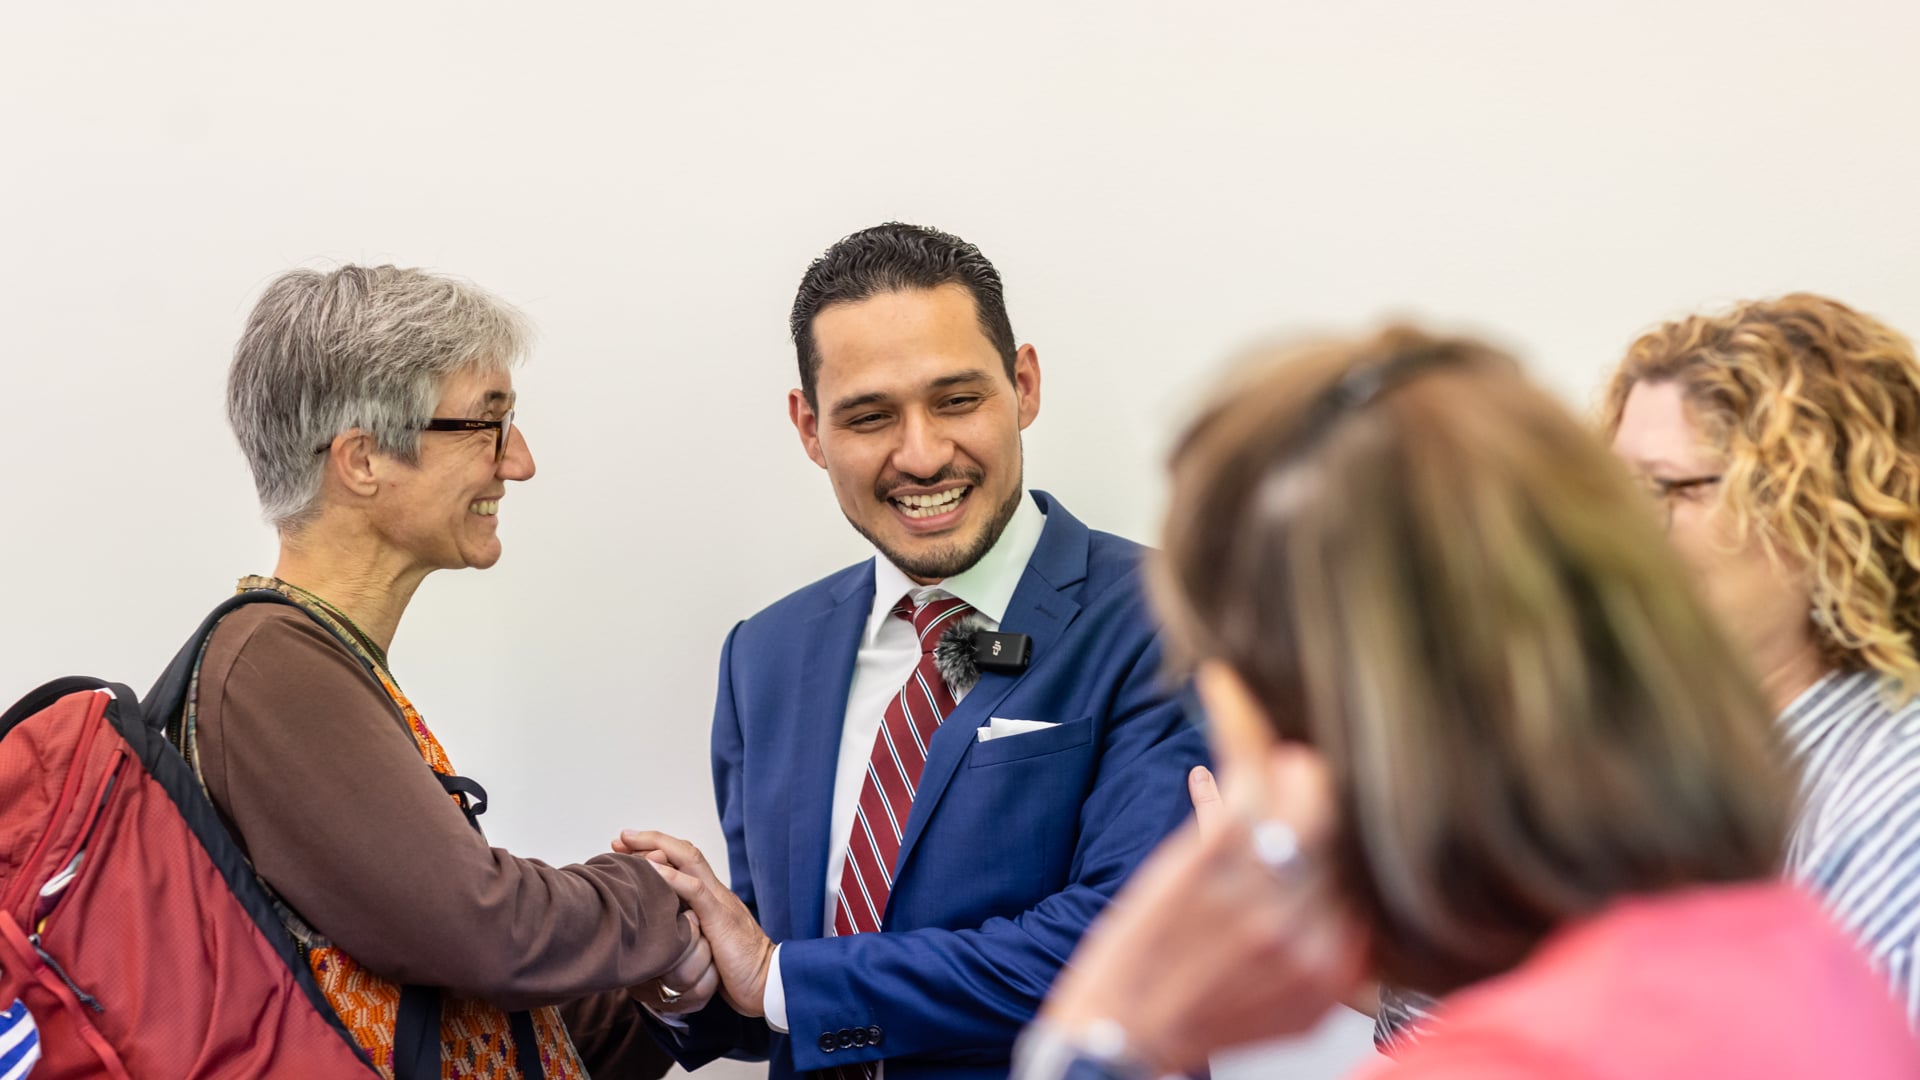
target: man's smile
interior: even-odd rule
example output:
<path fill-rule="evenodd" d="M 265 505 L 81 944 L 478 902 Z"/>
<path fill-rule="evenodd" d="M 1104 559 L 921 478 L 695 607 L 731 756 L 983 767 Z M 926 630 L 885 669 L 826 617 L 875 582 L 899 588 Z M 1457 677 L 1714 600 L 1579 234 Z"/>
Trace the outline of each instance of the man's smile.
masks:
<path fill-rule="evenodd" d="M 888 501 L 900 514 L 917 521 L 939 517 L 960 508 L 972 489 L 972 485 L 963 485 L 934 493 L 898 494 L 889 497 Z"/>

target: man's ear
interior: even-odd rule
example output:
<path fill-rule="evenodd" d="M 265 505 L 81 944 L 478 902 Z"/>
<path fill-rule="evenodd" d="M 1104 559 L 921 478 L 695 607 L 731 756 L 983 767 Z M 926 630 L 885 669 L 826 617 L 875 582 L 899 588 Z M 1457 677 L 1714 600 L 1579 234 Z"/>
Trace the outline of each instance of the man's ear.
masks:
<path fill-rule="evenodd" d="M 1019 428 L 1024 431 L 1037 417 L 1041 402 L 1041 375 L 1036 349 L 1030 344 L 1021 346 L 1017 352 L 1013 375 L 1018 407 Z"/>
<path fill-rule="evenodd" d="M 792 389 L 789 394 L 789 414 L 807 457 L 824 470 L 827 466 L 821 447 L 818 431 L 818 416 L 802 389 Z"/>

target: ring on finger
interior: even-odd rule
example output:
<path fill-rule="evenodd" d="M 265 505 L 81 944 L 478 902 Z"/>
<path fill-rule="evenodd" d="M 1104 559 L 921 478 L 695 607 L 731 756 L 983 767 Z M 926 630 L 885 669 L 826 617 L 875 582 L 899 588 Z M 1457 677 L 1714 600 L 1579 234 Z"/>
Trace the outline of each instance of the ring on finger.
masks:
<path fill-rule="evenodd" d="M 1303 869 L 1305 860 L 1295 830 L 1286 822 L 1276 819 L 1268 819 L 1253 824 L 1251 831 L 1251 840 L 1256 857 L 1274 874 L 1287 877 L 1297 874 Z"/>
<path fill-rule="evenodd" d="M 676 991 L 662 983 L 658 988 L 659 997 L 663 1004 L 672 1005 L 684 996 L 682 992 Z"/>

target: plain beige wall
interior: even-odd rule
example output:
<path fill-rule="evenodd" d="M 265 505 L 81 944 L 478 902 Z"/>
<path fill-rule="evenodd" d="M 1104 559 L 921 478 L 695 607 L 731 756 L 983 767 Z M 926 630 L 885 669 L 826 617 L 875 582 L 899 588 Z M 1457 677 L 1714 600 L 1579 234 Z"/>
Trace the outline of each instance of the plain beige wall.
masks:
<path fill-rule="evenodd" d="M 5 379 L 0 702 L 55 674 L 94 671 L 145 686 L 193 623 L 244 572 L 269 570 L 272 547 L 221 412 L 225 361 L 246 310 L 265 280 L 287 266 L 388 260 L 464 274 L 525 308 L 544 335 L 521 379 L 522 423 L 541 467 L 503 506 L 504 562 L 487 574 L 438 575 L 421 591 L 392 652 L 395 669 L 462 769 L 490 787 L 495 842 L 556 862 L 589 856 L 627 823 L 672 829 L 718 849 L 704 750 L 717 648 L 728 626 L 787 591 L 864 554 L 783 416 L 792 363 L 784 317 L 805 262 L 839 235 L 891 217 L 938 225 L 979 242 L 1004 272 L 1017 334 L 1040 348 L 1046 408 L 1028 437 L 1029 477 L 1095 526 L 1150 539 L 1163 494 L 1157 460 L 1186 407 L 1232 349 L 1268 331 L 1347 326 L 1393 311 L 1497 330 L 1576 402 L 1639 327 L 1704 303 L 1798 288 L 1825 290 L 1920 330 L 1919 8 L 1905 0 L 1387 3 L 1131 4 L 980 0 L 965 4 L 10 4 L 0 34 L 0 298 Z M 1238 1061 L 1225 1071 L 1323 1077 L 1365 1051 L 1364 1026 L 1341 1020 L 1316 1045 Z"/>

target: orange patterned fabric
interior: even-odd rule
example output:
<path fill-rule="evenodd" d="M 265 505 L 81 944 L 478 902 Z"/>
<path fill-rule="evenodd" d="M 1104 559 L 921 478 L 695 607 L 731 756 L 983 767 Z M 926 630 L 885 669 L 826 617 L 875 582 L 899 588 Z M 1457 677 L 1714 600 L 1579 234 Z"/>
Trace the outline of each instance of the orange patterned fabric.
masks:
<path fill-rule="evenodd" d="M 370 972 L 314 930 L 275 897 L 283 920 L 304 954 L 322 991 L 358 1045 L 366 1050 L 383 1077 L 392 1080 L 394 1064 L 393 1041 L 401 987 Z M 443 1080 L 522 1080 L 507 1013 L 485 1002 L 442 993 L 441 1052 Z M 357 629 L 305 592 L 271 577 L 251 576 L 240 580 L 238 590 L 271 589 L 289 598 L 328 629 L 373 671 L 384 690 L 401 712 L 423 761 L 438 775 L 455 775 L 447 754 L 379 659 L 363 642 Z M 556 1007 L 547 1007 L 531 1011 L 544 1074 L 552 1080 L 583 1080 L 587 1077 Z M 196 674 L 185 723 L 191 734 L 198 679 Z"/>

